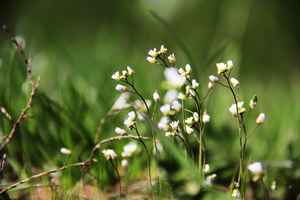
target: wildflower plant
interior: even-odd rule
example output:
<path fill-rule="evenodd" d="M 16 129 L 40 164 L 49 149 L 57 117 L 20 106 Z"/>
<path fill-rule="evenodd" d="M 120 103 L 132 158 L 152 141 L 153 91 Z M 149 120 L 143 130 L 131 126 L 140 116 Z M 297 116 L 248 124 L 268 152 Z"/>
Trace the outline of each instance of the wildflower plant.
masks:
<path fill-rule="evenodd" d="M 98 162 L 96 158 L 101 156 L 105 162 L 110 162 L 119 180 L 120 199 L 124 194 L 121 182 L 122 175 L 119 171 L 119 167 L 127 168 L 138 153 L 145 153 L 147 160 L 148 175 L 150 192 L 154 194 L 153 186 L 159 183 L 159 173 L 152 173 L 152 163 L 159 161 L 161 153 L 170 154 L 174 152 L 166 152 L 161 140 L 166 140 L 172 142 L 176 148 L 185 150 L 185 158 L 187 162 L 191 160 L 197 167 L 197 172 L 200 176 L 199 185 L 200 189 L 214 186 L 214 181 L 218 178 L 218 174 L 213 171 L 213 162 L 207 158 L 207 147 L 205 141 L 206 134 L 210 134 L 206 130 L 207 125 L 215 118 L 210 115 L 205 103 L 215 87 L 220 86 L 229 92 L 232 97 L 232 105 L 228 105 L 228 111 L 238 125 L 238 136 L 240 146 L 238 172 L 234 175 L 230 186 L 222 186 L 223 190 L 230 193 L 234 199 L 245 199 L 248 170 L 251 174 L 253 180 L 260 180 L 264 174 L 263 163 L 250 161 L 247 155 L 247 146 L 249 133 L 246 124 L 246 113 L 255 110 L 258 102 L 256 95 L 249 101 L 249 105 L 239 96 L 238 91 L 241 82 L 231 75 L 235 64 L 230 60 L 225 63 L 216 63 L 216 73 L 208 77 L 208 85 L 202 85 L 193 74 L 193 68 L 189 63 L 182 66 L 176 66 L 177 59 L 174 52 L 170 52 L 163 44 L 158 48 L 154 48 L 149 50 L 145 60 L 151 64 L 161 66 L 164 76 L 165 89 L 154 89 L 152 94 L 146 96 L 134 81 L 135 71 L 133 67 L 127 66 L 123 69 L 113 73 L 111 77 L 116 83 L 115 90 L 121 94 L 107 114 L 100 122 L 95 135 L 95 142 L 90 150 L 89 155 L 84 161 L 80 161 L 42 172 L 0 189 L 0 195 L 10 190 L 35 179 L 65 170 L 69 168 L 78 167 L 87 171 Z M 31 72 L 31 62 L 27 58 L 23 49 L 24 43 L 15 38 L 14 43 L 24 57 L 27 68 L 27 74 L 32 86 L 28 102 L 17 119 L 13 120 L 9 112 L 2 106 L 0 110 L 2 115 L 12 122 L 12 128 L 0 145 L 1 152 L 9 144 L 16 133 L 16 129 L 25 118 L 28 111 L 32 106 L 32 100 L 36 93 L 39 81 L 33 78 Z M 116 124 L 111 133 L 112 137 L 102 138 L 101 129 L 108 116 L 118 114 L 122 111 L 126 112 L 123 122 Z M 106 148 L 106 144 L 119 143 L 125 140 L 132 140 L 125 144 L 121 153 L 112 146 Z M 266 119 L 266 113 L 260 113 L 254 121 L 257 127 L 262 125 Z M 73 155 L 73 150 L 62 147 L 60 153 L 66 155 Z M 195 142 L 197 151 L 193 151 L 193 142 Z"/>

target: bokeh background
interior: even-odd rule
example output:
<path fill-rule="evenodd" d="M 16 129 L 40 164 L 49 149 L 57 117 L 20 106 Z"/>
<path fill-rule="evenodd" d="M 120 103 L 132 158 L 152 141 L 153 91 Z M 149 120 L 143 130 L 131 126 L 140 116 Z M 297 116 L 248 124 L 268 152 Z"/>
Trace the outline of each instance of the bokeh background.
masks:
<path fill-rule="evenodd" d="M 160 87 L 159 81 L 163 78 L 161 69 L 147 63 L 145 58 L 149 49 L 163 44 L 176 53 L 179 66 L 190 62 L 202 87 L 206 88 L 208 76 L 216 71 L 214 63 L 232 59 L 236 65 L 235 74 L 241 82 L 240 94 L 247 102 L 255 93 L 259 98 L 259 110 L 267 114 L 268 120 L 265 126 L 257 131 L 250 141 L 251 159 L 265 161 L 271 163 L 269 183 L 276 179 L 281 189 L 278 195 L 286 199 L 295 199 L 300 190 L 298 162 L 300 154 L 299 144 L 300 108 L 299 102 L 300 48 L 300 2 L 295 0 L 274 0 L 270 1 L 250 0 L 148 0 L 72 1 L 2 0 L 0 7 L 0 23 L 8 26 L 14 34 L 25 39 L 27 51 L 33 59 L 33 73 L 41 77 L 40 90 L 30 120 L 20 131 L 21 132 L 9 149 L 11 180 L 31 174 L 33 168 L 47 168 L 66 162 L 59 153 L 60 146 L 65 146 L 75 151 L 69 159 L 75 161 L 86 156 L 92 144 L 96 127 L 99 120 L 110 107 L 119 94 L 114 89 L 114 83 L 111 79 L 112 72 L 130 64 L 137 72 L 136 81 L 146 97 L 150 98 L 153 90 Z M 238 158 L 238 141 L 234 133 L 235 126 L 227 110 L 232 100 L 229 94 L 221 90 L 217 90 L 208 103 L 208 110 L 213 118 L 207 134 L 209 157 L 216 169 L 234 161 Z M 16 116 L 24 104 L 26 95 L 25 70 L 21 69 L 22 63 L 7 39 L 1 33 L 0 54 L 0 82 L 1 94 L 0 103 Z M 105 125 L 104 137 L 111 134 L 115 124 L 121 123 L 121 118 L 113 118 L 113 124 Z M 70 171 L 74 176 L 66 176 L 65 183 L 70 185 L 79 179 L 78 171 Z M 143 165 L 137 161 L 131 176 L 140 177 Z M 1 118 L 1 134 L 6 133 L 10 126 Z M 101 187 L 111 180 L 103 171 L 100 183 Z M 100 166 L 106 170 L 110 166 Z M 250 119 L 249 126 L 253 125 Z"/>

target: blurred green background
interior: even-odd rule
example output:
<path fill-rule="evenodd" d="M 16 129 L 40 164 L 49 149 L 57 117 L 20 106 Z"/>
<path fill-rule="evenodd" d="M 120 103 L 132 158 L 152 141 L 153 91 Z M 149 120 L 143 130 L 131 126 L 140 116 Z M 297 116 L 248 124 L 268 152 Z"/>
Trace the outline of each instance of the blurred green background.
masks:
<path fill-rule="evenodd" d="M 0 7 L 0 23 L 5 24 L 18 36 L 23 37 L 26 41 L 26 48 L 33 59 L 33 71 L 36 76 L 41 76 L 40 91 L 36 99 L 30 119 L 9 149 L 10 170 L 19 176 L 32 173 L 32 168 L 47 168 L 65 162 L 59 150 L 62 145 L 76 151 L 70 159 L 75 161 L 79 158 L 85 158 L 93 142 L 95 130 L 99 120 L 110 107 L 118 95 L 114 90 L 114 83 L 111 79 L 112 72 L 130 64 L 137 72 L 136 81 L 138 86 L 149 99 L 153 91 L 160 87 L 159 82 L 163 77 L 161 69 L 147 63 L 145 58 L 149 49 L 163 44 L 176 53 L 179 66 L 191 63 L 202 86 L 206 88 L 208 76 L 216 71 L 214 63 L 232 59 L 236 65 L 235 74 L 241 82 L 241 96 L 246 102 L 256 93 L 259 98 L 259 110 L 267 114 L 268 120 L 265 126 L 257 130 L 249 143 L 251 160 L 273 161 L 293 161 L 292 170 L 280 167 L 270 168 L 270 182 L 276 179 L 282 188 L 291 187 L 289 192 L 283 192 L 286 199 L 293 199 L 299 192 L 300 174 L 297 167 L 300 154 L 299 144 L 300 108 L 299 102 L 300 36 L 300 2 L 296 0 L 283 1 L 279 0 L 268 1 L 252 0 L 148 0 L 72 1 L 2 0 Z M 231 122 L 227 109 L 233 100 L 228 93 L 218 89 L 209 102 L 208 108 L 212 121 L 207 133 L 209 157 L 211 164 L 217 168 L 238 159 L 238 140 L 235 136 L 235 123 Z M 5 106 L 15 117 L 25 102 L 24 84 L 25 72 L 21 67 L 22 62 L 3 34 L 1 34 L 0 53 L 0 85 L 1 91 L 0 105 Z M 121 118 L 113 118 L 114 124 L 105 125 L 104 137 L 112 134 L 113 127 L 121 122 Z M 7 133 L 10 125 L 1 117 L 1 133 Z M 249 127 L 253 126 L 254 116 L 250 116 Z M 70 176 L 66 176 L 66 184 L 70 182 Z M 136 168 L 144 168 L 137 163 Z M 101 164 L 100 168 L 110 168 Z M 109 179 L 102 178 L 106 183 Z M 13 174 L 11 180 L 16 178 Z"/>

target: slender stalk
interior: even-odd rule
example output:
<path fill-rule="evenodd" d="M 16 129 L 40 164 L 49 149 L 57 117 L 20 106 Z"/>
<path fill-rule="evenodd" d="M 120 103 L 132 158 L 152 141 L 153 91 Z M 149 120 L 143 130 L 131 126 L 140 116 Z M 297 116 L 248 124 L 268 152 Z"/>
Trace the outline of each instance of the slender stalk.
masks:
<path fill-rule="evenodd" d="M 121 177 L 119 171 L 117 167 L 114 163 L 112 159 L 110 159 L 110 162 L 115 172 L 116 173 L 119 180 L 119 191 L 120 199 L 122 196 L 122 192 Z"/>
<path fill-rule="evenodd" d="M 136 125 L 135 124 L 134 128 L 139 140 L 139 141 L 143 146 L 146 152 L 148 159 L 148 167 L 149 183 L 152 188 L 152 183 L 151 168 L 151 156 L 150 152 L 149 152 L 147 147 L 144 141 L 143 141 L 141 136 Z"/>
<path fill-rule="evenodd" d="M 238 124 L 239 124 L 239 128 L 240 148 L 240 166 L 238 179 L 238 183 L 239 183 L 241 188 L 242 188 L 241 194 L 243 199 L 245 198 L 245 188 L 244 184 L 245 182 L 244 178 L 245 166 L 245 158 L 247 143 L 247 131 L 246 126 L 244 122 L 244 118 L 242 112 L 240 115 L 238 108 L 238 101 L 237 96 L 234 91 L 233 87 L 231 84 L 229 77 L 225 73 L 224 75 L 225 79 L 231 92 L 234 99 L 235 104 L 236 108 Z M 244 132 L 244 136 L 243 134 Z M 243 177 L 243 181 L 242 179 Z"/>

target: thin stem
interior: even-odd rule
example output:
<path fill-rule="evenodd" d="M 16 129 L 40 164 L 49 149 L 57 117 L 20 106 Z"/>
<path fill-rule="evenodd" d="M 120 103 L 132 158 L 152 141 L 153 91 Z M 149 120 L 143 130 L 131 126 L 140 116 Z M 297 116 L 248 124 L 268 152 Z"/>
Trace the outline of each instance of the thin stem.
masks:
<path fill-rule="evenodd" d="M 147 147 L 144 141 L 143 141 L 141 136 L 136 125 L 135 124 L 134 128 L 140 142 L 143 146 L 146 152 L 148 159 L 148 167 L 149 183 L 152 188 L 152 183 L 151 168 L 151 156 L 150 152 L 149 152 Z"/>
<path fill-rule="evenodd" d="M 119 171 L 117 167 L 117 165 L 116 167 L 112 159 L 109 160 L 113 168 L 116 173 L 119 180 L 119 187 L 120 199 L 122 196 L 122 192 L 121 177 Z"/>
<path fill-rule="evenodd" d="M 134 85 L 127 80 L 124 82 L 129 85 L 134 91 L 142 101 L 146 108 L 147 109 L 147 113 L 150 114 L 150 110 L 146 102 L 146 101 L 139 91 L 136 89 Z"/>

